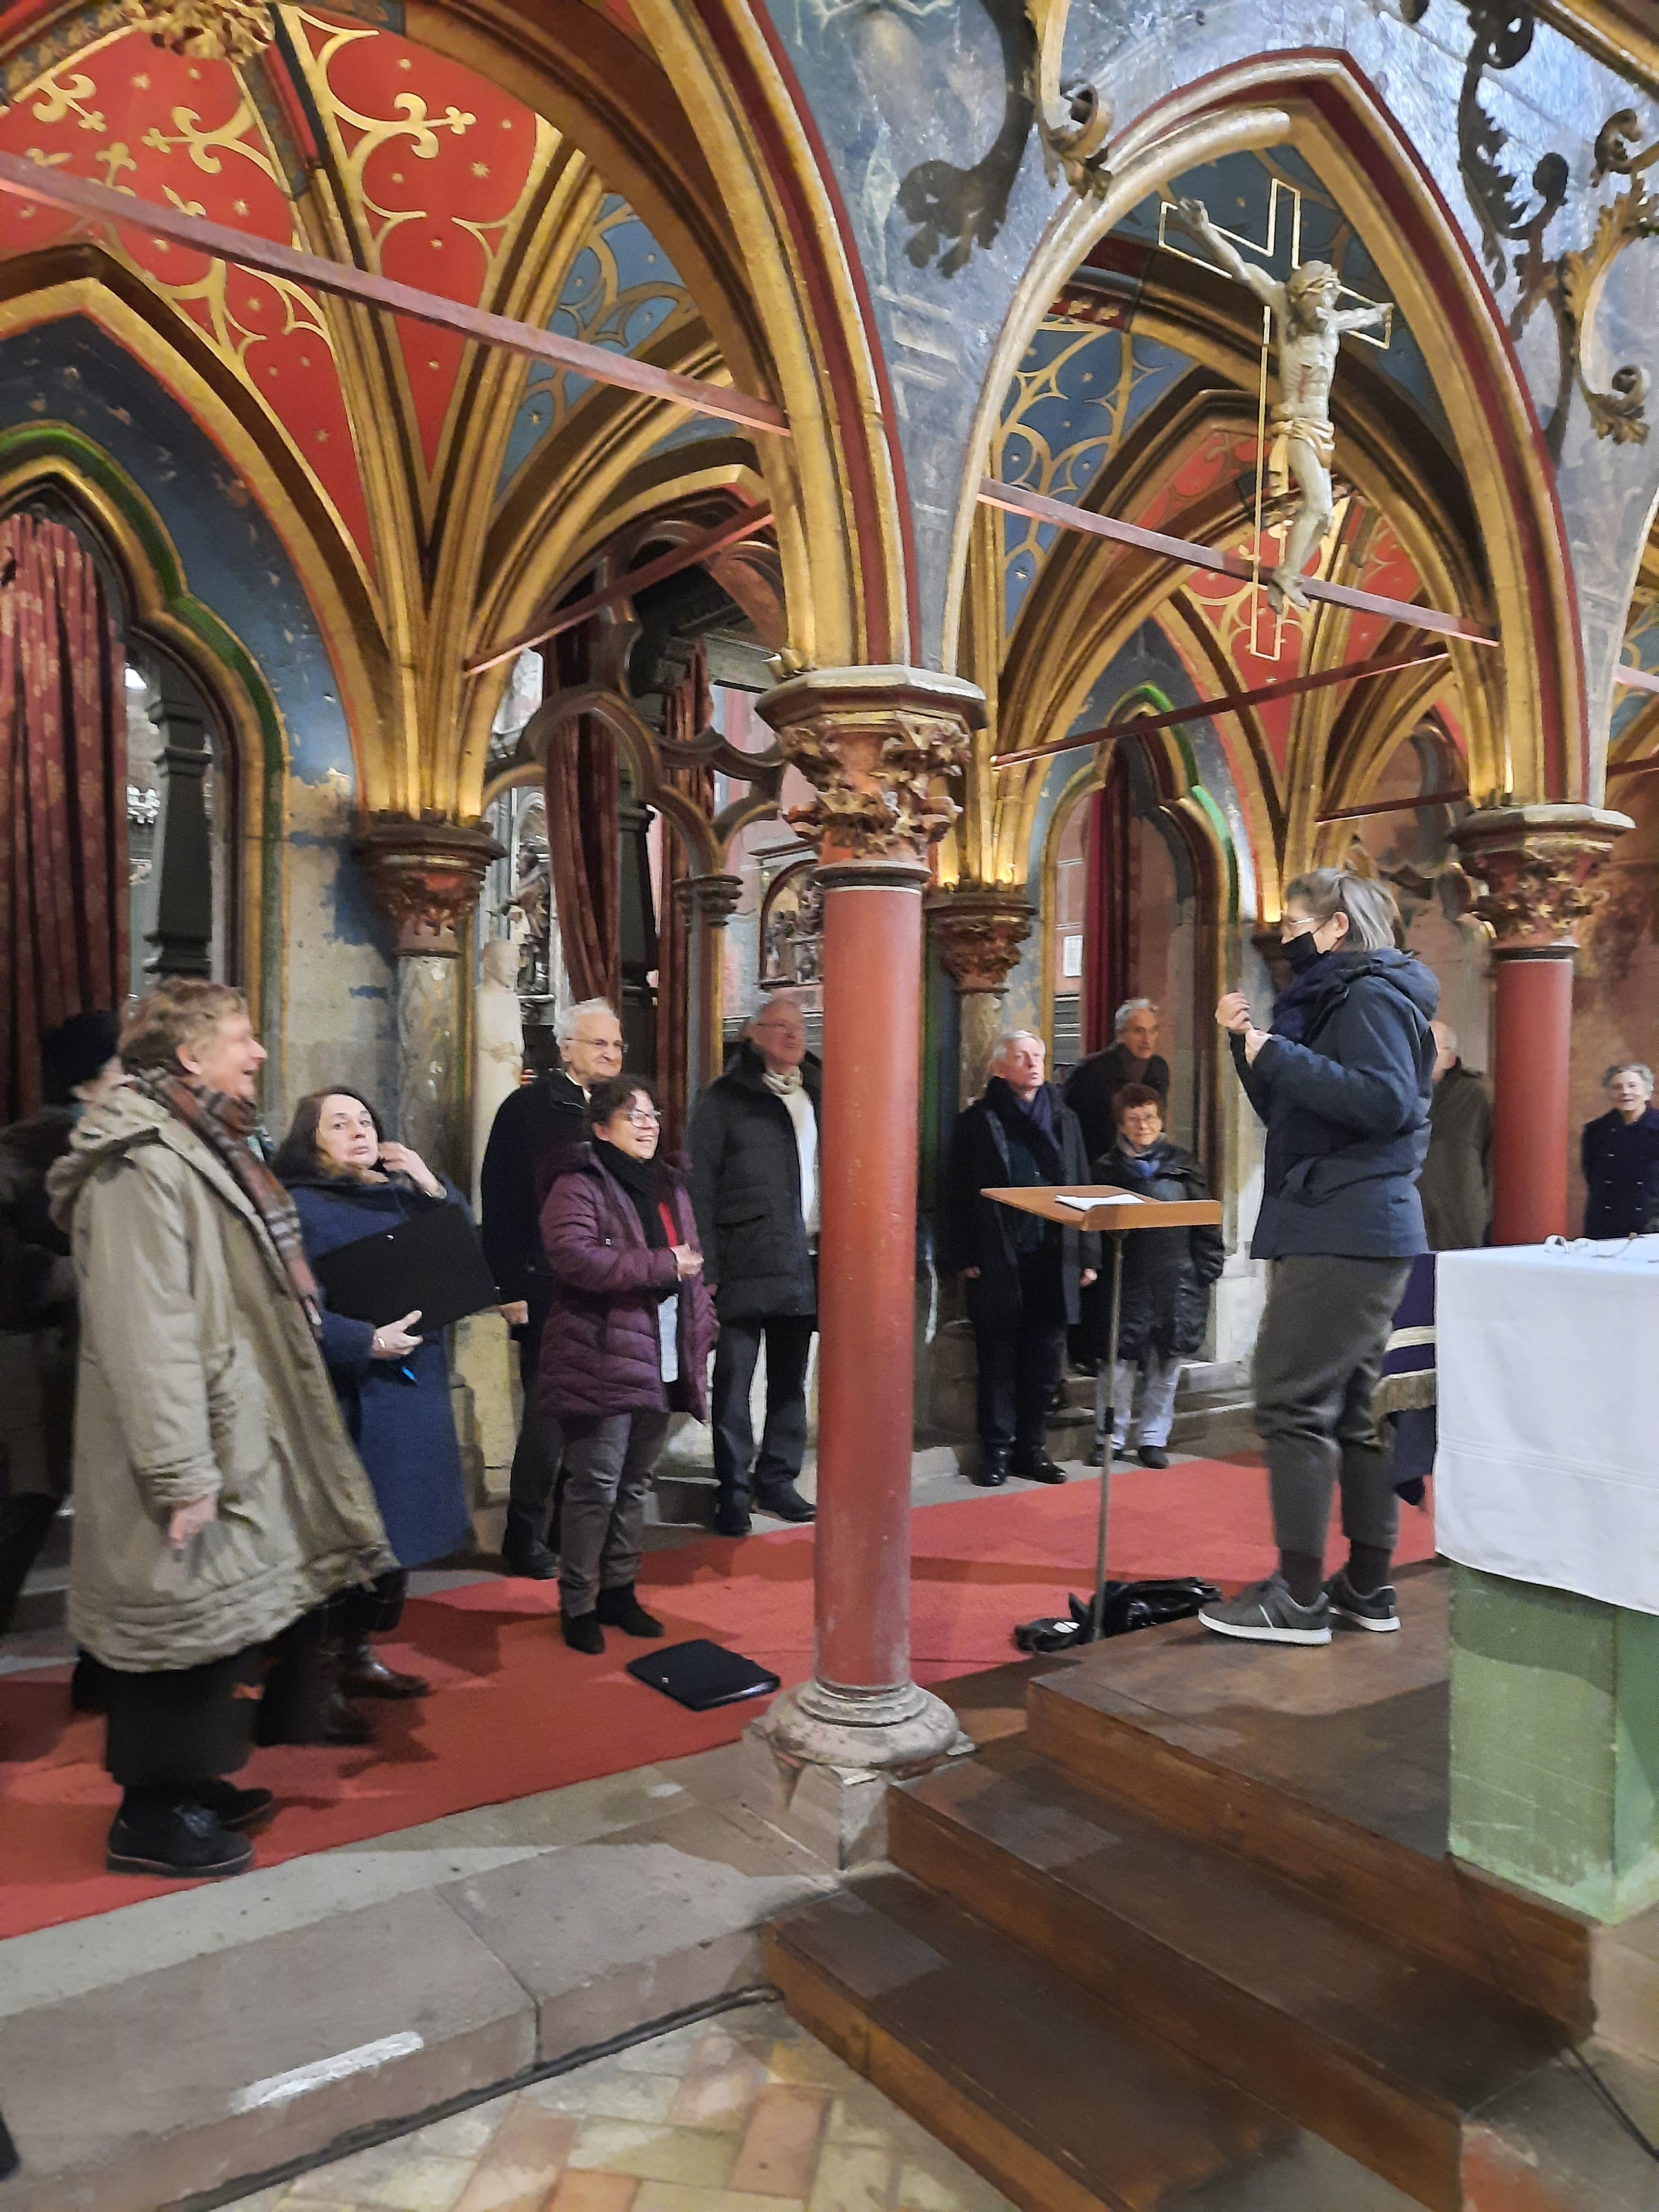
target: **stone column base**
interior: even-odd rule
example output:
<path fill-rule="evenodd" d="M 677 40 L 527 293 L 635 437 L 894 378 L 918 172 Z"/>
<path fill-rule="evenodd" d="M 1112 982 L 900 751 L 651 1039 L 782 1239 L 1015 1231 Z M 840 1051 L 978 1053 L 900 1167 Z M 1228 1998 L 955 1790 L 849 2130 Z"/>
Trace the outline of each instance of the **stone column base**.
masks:
<path fill-rule="evenodd" d="M 914 1683 L 863 1698 L 812 1680 L 781 1694 L 765 1717 L 744 1732 L 740 1801 L 750 1812 L 837 1870 L 884 1858 L 887 1850 L 886 1795 L 892 1782 L 927 1771 L 947 1758 L 968 1754 L 975 1747 L 948 1705 Z"/>

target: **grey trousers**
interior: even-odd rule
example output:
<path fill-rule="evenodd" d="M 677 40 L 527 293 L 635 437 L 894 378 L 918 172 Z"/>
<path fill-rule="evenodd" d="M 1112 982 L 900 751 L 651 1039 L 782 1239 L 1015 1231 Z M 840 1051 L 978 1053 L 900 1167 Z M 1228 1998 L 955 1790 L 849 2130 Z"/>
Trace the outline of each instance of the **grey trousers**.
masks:
<path fill-rule="evenodd" d="M 558 1536 L 561 1607 L 572 1618 L 594 1610 L 599 1589 L 630 1587 L 637 1578 L 647 1496 L 651 1474 L 665 1437 L 670 1417 L 666 1410 L 625 1413 L 599 1417 L 567 1417 L 563 1423 L 563 1486 Z"/>
<path fill-rule="evenodd" d="M 1370 1412 L 1394 1316 L 1410 1276 L 1412 1261 L 1320 1255 L 1273 1261 L 1255 1356 L 1255 1420 L 1267 1454 L 1276 1540 L 1281 1551 L 1323 1557 L 1334 1483 L 1340 1484 L 1342 1526 L 1349 1542 L 1392 1552 L 1398 1533 L 1399 1502 L 1392 1486 L 1390 1456 Z"/>

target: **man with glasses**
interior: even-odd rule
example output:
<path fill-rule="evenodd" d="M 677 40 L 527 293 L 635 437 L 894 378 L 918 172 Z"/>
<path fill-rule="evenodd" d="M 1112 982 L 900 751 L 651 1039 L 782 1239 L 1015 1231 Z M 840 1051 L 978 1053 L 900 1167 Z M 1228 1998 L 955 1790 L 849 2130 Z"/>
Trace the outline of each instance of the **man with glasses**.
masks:
<path fill-rule="evenodd" d="M 545 1539 L 562 1446 L 557 1423 L 535 1412 L 535 1383 L 550 1294 L 540 1234 L 540 1214 L 559 1159 L 586 1137 L 586 1109 L 592 1089 L 621 1073 L 623 1037 L 617 1014 L 604 1000 L 593 1000 L 573 1005 L 560 1015 L 556 1030 L 561 1066 L 509 1095 L 495 1115 L 481 1170 L 482 1241 L 519 1348 L 525 1399 L 520 1432 L 512 1468 L 502 1557 L 508 1574 L 542 1581 L 554 1578 L 558 1561 Z"/>
<path fill-rule="evenodd" d="M 805 1020 L 797 1002 L 779 995 L 754 1020 L 721 1076 L 697 1102 L 689 1133 L 694 1204 L 720 1330 L 714 1361 L 712 1410 L 720 1534 L 741 1537 L 750 1531 L 750 1497 L 759 1510 L 793 1522 L 811 1522 L 816 1510 L 797 1489 L 806 1440 L 806 1377 L 817 1301 L 819 1068 L 806 1049 Z M 750 1407 L 751 1382 L 763 1341 L 766 1351 L 766 1415 L 759 1455 L 756 1458 Z"/>

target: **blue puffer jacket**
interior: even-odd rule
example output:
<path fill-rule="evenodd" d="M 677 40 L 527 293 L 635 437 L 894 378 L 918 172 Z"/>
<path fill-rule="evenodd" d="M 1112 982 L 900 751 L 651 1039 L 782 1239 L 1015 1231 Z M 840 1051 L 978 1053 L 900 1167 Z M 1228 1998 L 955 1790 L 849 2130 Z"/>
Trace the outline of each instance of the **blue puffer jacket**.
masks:
<path fill-rule="evenodd" d="M 1301 1041 L 1274 1033 L 1248 1066 L 1242 1037 L 1232 1037 L 1235 1062 L 1249 1100 L 1267 1127 L 1262 1203 L 1250 1249 L 1257 1259 L 1316 1255 L 1404 1259 L 1427 1249 L 1417 1184 L 1427 1148 L 1436 1043 L 1428 1026 L 1440 1000 L 1437 979 L 1419 959 L 1393 950 L 1351 952 L 1337 950 L 1310 966 L 1275 1009 L 1275 1030 L 1293 999 Z"/>

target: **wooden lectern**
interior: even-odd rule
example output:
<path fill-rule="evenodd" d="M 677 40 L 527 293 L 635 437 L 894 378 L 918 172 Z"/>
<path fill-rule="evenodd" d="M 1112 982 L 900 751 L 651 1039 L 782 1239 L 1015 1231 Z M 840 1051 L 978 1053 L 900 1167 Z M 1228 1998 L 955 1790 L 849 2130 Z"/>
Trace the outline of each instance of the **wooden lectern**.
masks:
<path fill-rule="evenodd" d="M 1110 1317 L 1106 1361 L 1095 1379 L 1095 1434 L 1102 1452 L 1095 1583 L 1091 1614 L 1090 1640 L 1099 1640 L 1103 1618 L 1110 1477 L 1114 1462 L 1112 1406 L 1121 1316 L 1123 1252 L 1127 1236 L 1136 1231 L 1220 1225 L 1221 1205 L 1216 1200 L 1158 1201 L 1109 1186 L 1050 1186 L 984 1188 L 981 1196 L 1060 1224 L 1107 1237 L 1111 1247 Z"/>

